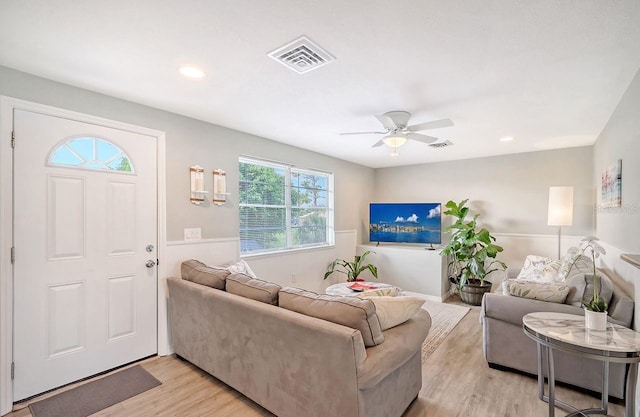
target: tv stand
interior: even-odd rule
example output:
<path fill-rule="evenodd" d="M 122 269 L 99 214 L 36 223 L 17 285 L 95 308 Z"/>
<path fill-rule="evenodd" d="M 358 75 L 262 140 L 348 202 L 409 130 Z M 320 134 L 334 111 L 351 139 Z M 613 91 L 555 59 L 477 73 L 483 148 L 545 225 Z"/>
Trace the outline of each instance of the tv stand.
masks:
<path fill-rule="evenodd" d="M 431 242 L 430 246 L 426 247 L 425 250 L 429 250 L 432 251 L 436 249 Z"/>
<path fill-rule="evenodd" d="M 448 296 L 450 286 L 446 274 L 446 257 L 441 256 L 439 251 L 434 247 L 399 245 L 387 245 L 375 246 L 375 241 L 365 245 L 357 245 L 356 254 L 360 255 L 368 250 L 373 252 L 366 259 L 378 268 L 378 281 L 398 286 L 405 291 L 421 293 L 435 300 L 442 301 Z"/>

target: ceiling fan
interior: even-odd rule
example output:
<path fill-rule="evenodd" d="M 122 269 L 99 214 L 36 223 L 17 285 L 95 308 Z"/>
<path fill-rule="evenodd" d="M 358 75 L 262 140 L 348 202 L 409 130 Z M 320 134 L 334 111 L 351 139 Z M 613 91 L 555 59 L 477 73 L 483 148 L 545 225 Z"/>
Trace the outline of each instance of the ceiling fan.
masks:
<path fill-rule="evenodd" d="M 394 154 L 397 154 L 397 148 L 403 145 L 409 140 L 413 140 L 429 144 L 439 140 L 438 138 L 422 134 L 416 132 L 432 129 L 453 126 L 453 122 L 449 119 L 443 119 L 407 126 L 411 115 L 408 111 L 392 111 L 379 115 L 375 115 L 385 129 L 384 131 L 368 132 L 357 132 L 341 133 L 341 135 L 380 134 L 387 135 L 381 139 L 371 147 L 378 147 L 385 144 L 394 149 Z"/>

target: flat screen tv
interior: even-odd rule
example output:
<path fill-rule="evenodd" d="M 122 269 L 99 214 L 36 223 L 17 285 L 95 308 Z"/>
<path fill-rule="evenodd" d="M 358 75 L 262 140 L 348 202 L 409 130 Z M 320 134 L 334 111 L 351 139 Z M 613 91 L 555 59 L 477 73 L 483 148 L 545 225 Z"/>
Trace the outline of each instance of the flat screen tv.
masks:
<path fill-rule="evenodd" d="M 370 215 L 369 238 L 370 242 L 383 242 L 429 244 L 441 244 L 441 203 L 370 203 Z"/>

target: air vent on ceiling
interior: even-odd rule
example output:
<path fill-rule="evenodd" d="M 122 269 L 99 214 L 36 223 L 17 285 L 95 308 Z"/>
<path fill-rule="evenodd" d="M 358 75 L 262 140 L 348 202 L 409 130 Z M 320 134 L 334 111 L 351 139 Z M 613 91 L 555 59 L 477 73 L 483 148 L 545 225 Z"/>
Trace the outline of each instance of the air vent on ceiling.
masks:
<path fill-rule="evenodd" d="M 427 145 L 435 148 L 441 148 L 451 146 L 454 144 L 448 140 L 444 140 L 446 141 L 433 143 Z"/>
<path fill-rule="evenodd" d="M 298 73 L 303 74 L 317 68 L 332 62 L 335 58 L 312 41 L 305 36 L 302 36 L 286 45 L 271 52 L 268 55 L 275 60 Z"/>

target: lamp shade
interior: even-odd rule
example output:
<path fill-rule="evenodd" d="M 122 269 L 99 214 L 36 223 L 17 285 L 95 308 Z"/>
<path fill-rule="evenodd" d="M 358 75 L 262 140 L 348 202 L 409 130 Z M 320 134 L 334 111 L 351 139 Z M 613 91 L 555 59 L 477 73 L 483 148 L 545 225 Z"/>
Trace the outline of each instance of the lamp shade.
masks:
<path fill-rule="evenodd" d="M 550 226 L 571 226 L 573 222 L 573 187 L 567 186 L 562 186 L 558 187 L 549 187 L 548 224 Z"/>

